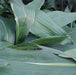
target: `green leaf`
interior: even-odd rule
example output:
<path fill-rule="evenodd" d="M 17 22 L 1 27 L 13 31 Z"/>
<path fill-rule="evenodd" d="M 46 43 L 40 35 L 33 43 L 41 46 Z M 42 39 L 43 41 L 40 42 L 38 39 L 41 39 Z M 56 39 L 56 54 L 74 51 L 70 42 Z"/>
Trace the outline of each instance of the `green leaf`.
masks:
<path fill-rule="evenodd" d="M 76 20 L 76 16 L 75 18 L 76 14 L 76 13 L 68 13 L 60 11 L 53 11 L 55 12 L 51 12 L 47 13 L 48 17 L 49 15 L 50 17 L 58 26 L 63 27 L 72 22 Z"/>
<path fill-rule="evenodd" d="M 11 48 L 17 49 L 21 50 L 19 49 L 26 50 L 32 50 L 39 49 L 41 48 L 36 45 L 39 44 L 39 45 L 43 44 L 56 43 L 60 43 L 60 45 L 65 38 L 66 40 L 66 37 L 55 36 L 54 38 L 54 36 L 52 37 L 43 38 L 35 39 L 36 40 L 32 39 L 32 37 L 31 38 L 32 40 L 29 41 L 29 38 L 28 41 L 26 39 L 27 42 L 22 43 L 14 46 L 15 45 L 11 46 L 9 47 Z"/>
<path fill-rule="evenodd" d="M 66 74 L 67 75 L 67 74 L 72 75 L 76 74 L 76 66 L 75 62 L 69 59 L 65 59 L 57 56 L 52 53 L 51 51 L 55 50 L 54 49 L 50 49 L 44 48 L 43 50 L 29 51 L 23 51 L 7 48 L 5 49 L 0 51 L 0 59 L 5 60 L 6 63 L 7 61 L 10 65 L 5 66 L 7 67 L 0 67 L 0 74 L 5 75 L 22 75 L 26 74 L 29 75 L 31 74 L 36 75 L 40 75 L 44 74 L 42 75 L 48 74 L 48 75 L 52 74 L 53 75 L 57 75 L 62 74 L 62 75 Z"/>
<path fill-rule="evenodd" d="M 34 24 L 33 24 L 31 29 L 31 33 L 35 34 L 36 36 L 43 37 L 57 36 L 61 36 L 65 35 L 63 36 L 67 35 L 65 31 L 52 20 L 47 14 L 42 11 L 38 10 L 40 11 L 36 11 L 36 16 Z"/>
<path fill-rule="evenodd" d="M 73 50 L 70 50 L 63 52 L 67 55 L 61 54 L 59 56 L 67 58 L 71 58 L 75 60 L 76 62 L 76 49 L 71 49 Z"/>
<path fill-rule="evenodd" d="M 76 27 L 72 28 L 66 27 L 64 27 L 65 30 L 68 34 L 72 40 L 75 45 L 76 43 L 76 35 L 75 37 L 76 31 Z M 73 24 L 74 26 L 76 25 L 74 24 Z"/>
<path fill-rule="evenodd" d="M 36 8 L 40 9 L 41 6 L 42 6 L 42 4 L 44 3 L 44 0 L 42 1 L 42 0 L 39 1 L 39 0 L 34 0 L 34 1 L 32 1 L 31 3 L 28 4 L 28 5 L 24 5 L 21 0 L 18 0 L 18 3 L 17 0 L 16 1 L 15 0 L 13 1 L 13 0 L 10 0 L 11 6 L 15 16 L 15 20 L 16 20 L 16 43 L 20 42 L 21 40 L 24 40 L 25 38 L 28 35 L 29 31 L 31 29 L 31 26 L 34 23 L 34 18 L 35 18 L 35 10 L 36 10 Z M 37 5 L 35 6 L 35 5 Z M 37 6 L 37 7 L 36 7 Z"/>
<path fill-rule="evenodd" d="M 69 35 L 72 39 L 75 45 L 76 43 L 76 34 L 75 36 L 76 32 L 76 28 L 71 29 L 71 32 L 68 33 Z"/>
<path fill-rule="evenodd" d="M 16 26 L 16 43 L 18 43 L 22 38 L 22 40 L 28 35 L 29 31 L 26 21 L 26 13 L 24 8 L 22 4 L 18 2 L 19 3 L 14 2 L 16 3 L 11 3 L 11 6 L 15 16 Z M 19 1 L 20 1 L 21 0 L 19 0 Z"/>
<path fill-rule="evenodd" d="M 31 43 L 22 43 L 20 44 L 8 46 L 8 48 L 11 48 L 19 50 L 41 50 L 41 49 L 37 44 Z"/>
<path fill-rule="evenodd" d="M 34 21 L 35 13 L 35 11 L 27 8 L 26 7 L 22 2 L 21 0 L 18 0 L 18 3 L 17 0 L 15 1 L 16 0 L 12 1 L 11 2 L 11 6 L 15 16 L 16 26 L 16 43 L 21 42 L 23 41 L 28 34 L 30 29 L 30 27 Z"/>
<path fill-rule="evenodd" d="M 28 8 L 30 8 L 35 10 L 40 9 L 42 5 L 43 5 L 45 0 L 34 0 L 27 5 L 25 6 Z"/>
<path fill-rule="evenodd" d="M 49 11 L 45 12 L 41 10 L 40 9 L 43 4 L 44 4 L 44 0 L 34 0 L 26 5 L 23 4 L 22 0 L 9 0 L 9 4 L 10 2 L 9 8 L 11 4 L 11 6 L 13 13 L 15 20 L 14 22 L 14 18 L 11 17 L 13 15 L 9 15 L 10 18 L 6 17 L 0 17 L 0 74 L 3 75 L 40 75 L 75 75 L 76 73 L 76 39 L 75 34 L 76 32 L 75 23 L 72 21 L 76 20 L 75 15 L 76 17 L 76 13 L 66 13 L 58 11 L 53 12 Z M 51 4 L 50 6 L 54 8 L 55 0 L 49 0 L 45 2 L 50 4 L 47 5 Z M 72 23 L 72 27 L 73 26 L 75 27 L 71 29 L 69 26 L 65 26 L 70 23 Z M 5 0 L 0 0 L 0 1 L 3 1 L 3 3 L 6 7 L 7 6 L 4 1 L 7 1 Z M 29 32 L 33 34 L 32 35 L 31 38 L 28 34 Z M 14 43 L 15 41 L 16 45 L 9 43 Z M 72 44 L 74 43 L 74 45 L 69 45 L 69 44 L 73 43 Z M 15 32 L 16 30 L 16 34 L 15 36 Z M 68 44 L 68 45 L 64 45 L 66 44 Z M 69 28 L 65 28 L 68 27 L 69 27 Z M 15 27 L 16 25 L 16 29 Z M 63 45 L 61 45 L 62 43 Z M 21 43 L 22 42 L 24 43 Z M 41 46 L 42 45 L 44 46 Z M 46 46 L 48 47 L 45 47 Z"/>
<path fill-rule="evenodd" d="M 66 36 L 62 37 L 64 36 L 51 36 L 53 37 L 48 37 L 36 39 L 29 42 L 30 43 L 43 44 L 56 43 L 61 43 L 65 38 L 66 40 Z"/>
<path fill-rule="evenodd" d="M 38 10 L 37 12 L 36 10 L 36 15 L 34 24 L 31 26 L 31 31 L 30 32 L 35 35 L 42 38 L 45 37 L 59 36 L 65 36 L 63 37 L 67 36 L 68 38 L 67 37 L 66 42 L 65 40 L 62 44 L 72 43 L 72 42 L 71 38 L 70 40 L 68 34 L 66 33 L 64 29 L 59 26 L 57 26 L 59 25 L 55 23 L 52 18 L 50 18 L 47 14 L 42 11 Z M 70 43 L 70 41 L 71 41 L 71 42 Z"/>
<path fill-rule="evenodd" d="M 0 41 L 3 40 L 11 42 L 9 43 L 14 43 L 15 41 L 15 23 L 13 18 L 8 18 L 0 17 Z"/>

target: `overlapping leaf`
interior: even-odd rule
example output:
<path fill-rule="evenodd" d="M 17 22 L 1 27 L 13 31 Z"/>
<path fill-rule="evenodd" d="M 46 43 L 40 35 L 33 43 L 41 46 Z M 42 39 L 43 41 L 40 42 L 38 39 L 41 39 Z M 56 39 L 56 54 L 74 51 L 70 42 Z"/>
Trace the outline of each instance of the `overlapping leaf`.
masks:
<path fill-rule="evenodd" d="M 76 14 L 70 15 L 71 14 L 68 15 L 66 14 L 64 18 L 63 17 L 62 21 L 58 21 L 60 20 L 60 18 L 59 16 L 59 20 L 55 21 L 57 20 L 55 18 L 51 19 L 53 18 L 50 18 L 49 14 L 47 14 L 39 10 L 36 10 L 39 8 L 40 10 L 40 8 L 44 2 L 44 0 L 42 2 L 37 0 L 32 1 L 32 2 L 25 6 L 21 1 L 22 0 L 19 0 L 19 2 L 17 2 L 17 0 L 15 1 L 16 0 L 13 1 L 11 0 L 11 6 L 15 14 L 16 24 L 17 22 L 16 29 L 16 44 L 18 40 L 19 41 L 22 41 L 29 32 L 29 31 L 35 35 L 39 37 L 44 37 L 59 36 L 67 36 L 67 33 L 58 25 L 63 25 L 64 26 L 71 22 L 75 20 L 75 17 L 74 17 Z M 67 17 L 66 19 L 66 15 L 67 15 L 68 18 L 72 16 L 73 16 L 73 19 L 68 20 Z M 15 6 L 17 4 L 17 7 L 18 8 L 20 9 L 17 9 L 16 10 Z M 61 17 L 65 14 L 61 12 L 61 13 Z M 55 12 L 57 13 L 52 12 L 55 14 L 58 13 L 59 15 L 60 12 Z M 21 16 L 19 15 L 20 13 L 21 12 L 23 13 Z M 19 10 L 19 14 L 18 15 L 17 10 Z M 21 3 L 22 6 L 21 6 L 20 5 L 19 3 Z M 35 7 L 36 4 L 37 7 Z M 21 10 L 22 10 L 24 11 L 22 12 Z M 21 17 L 24 16 L 26 17 Z M 15 4 L 13 3 L 17 3 Z M 18 7 L 18 6 L 20 6 L 20 7 Z M 52 15 L 51 17 L 53 17 Z M 63 21 L 64 19 L 65 21 Z M 30 9 L 27 9 L 28 8 Z M 66 20 L 67 19 L 67 22 Z"/>
<path fill-rule="evenodd" d="M 32 27 L 31 32 L 36 35 L 40 37 L 47 37 L 51 36 L 60 35 L 60 36 L 65 35 L 63 36 L 67 35 L 65 31 L 54 22 L 47 14 L 42 11 L 36 11 L 36 13 L 35 24 L 32 25 Z M 45 28 L 45 29 L 44 30 L 44 28 Z M 47 35 L 49 36 L 46 36 Z"/>
<path fill-rule="evenodd" d="M 14 43 L 15 41 L 15 23 L 13 18 L 9 19 L 11 18 L 6 18 L 0 17 L 0 40 L 2 41 L 3 40 L 11 42 L 9 43 Z"/>
<path fill-rule="evenodd" d="M 3 62 L 7 62 L 10 64 L 5 67 L 1 67 L 0 68 L 0 74 L 6 75 L 4 74 L 8 75 L 11 74 L 15 74 L 20 75 L 20 74 L 24 75 L 26 73 L 27 75 L 31 74 L 30 73 L 34 75 L 38 74 L 40 75 L 45 74 L 43 75 L 47 74 L 50 75 L 50 74 L 54 75 L 52 74 L 58 75 L 62 73 L 62 75 L 66 74 L 73 75 L 76 73 L 75 68 L 76 70 L 76 65 L 74 61 L 67 59 L 61 58 L 53 54 L 51 54 L 57 50 L 51 48 L 47 48 L 43 47 L 43 50 L 29 51 L 31 52 L 27 51 L 19 51 L 14 49 L 10 49 L 8 48 L 0 51 L 0 56 L 2 60 L 6 60 Z M 1 70 L 3 68 L 5 69 L 3 70 Z"/>
<path fill-rule="evenodd" d="M 18 3 L 17 0 L 16 1 L 14 0 L 12 1 L 11 2 L 11 6 L 15 16 L 16 26 L 16 43 L 18 43 L 22 38 L 22 40 L 28 35 L 29 31 L 28 24 L 27 26 L 26 19 L 26 13 L 24 7 L 24 6 L 21 1 L 22 0 L 18 0 Z"/>
<path fill-rule="evenodd" d="M 40 9 L 42 5 L 43 5 L 45 0 L 34 0 L 27 5 L 25 6 L 28 8 L 30 8 L 35 10 Z"/>
<path fill-rule="evenodd" d="M 71 49 L 73 50 L 70 50 L 63 52 L 67 55 L 61 54 L 59 56 L 67 58 L 71 58 L 75 60 L 76 62 L 76 49 Z"/>
<path fill-rule="evenodd" d="M 72 22 L 76 20 L 76 13 L 68 13 L 60 11 L 56 11 L 47 13 L 50 17 L 51 18 L 52 18 L 55 23 L 61 27 L 63 27 Z"/>
<path fill-rule="evenodd" d="M 16 0 L 16 1 L 15 0 L 10 0 L 11 6 L 15 16 L 15 20 L 16 20 L 16 43 L 22 40 L 21 39 L 24 40 L 26 36 L 28 35 L 31 26 L 34 23 L 34 18 L 35 18 L 35 9 L 40 8 L 42 5 L 44 1 L 44 0 L 43 1 L 42 0 L 35 0 L 26 6 L 22 2 L 21 0 Z M 35 5 L 37 5 L 35 6 Z M 37 6 L 37 7 L 36 7 Z M 35 8 L 34 8 L 35 7 Z"/>
<path fill-rule="evenodd" d="M 75 32 L 75 28 L 74 30 L 67 31 L 69 30 L 65 30 L 65 26 L 70 23 L 76 20 L 76 13 L 66 13 L 58 11 L 52 12 L 50 10 L 50 13 L 46 13 L 41 10 L 40 9 L 44 2 L 44 0 L 35 0 L 31 2 L 26 5 L 25 6 L 22 2 L 22 0 L 9 0 L 9 2 L 13 11 L 13 13 L 15 17 L 16 25 L 15 22 L 12 22 L 14 19 L 0 17 L 0 74 L 3 75 L 25 75 L 23 74 L 30 75 L 30 74 L 35 75 L 55 75 L 75 75 L 76 73 L 76 45 L 59 45 L 61 44 L 65 44 L 74 43 L 74 44 L 76 43 L 75 36 L 74 37 L 76 30 Z M 15 24 L 16 26 L 16 43 L 18 43 L 17 45 L 13 45 L 13 47 L 10 43 L 6 42 L 7 41 L 14 43 L 15 39 Z M 25 39 L 29 32 L 30 32 L 36 36 L 28 38 Z M 47 47 L 38 45 L 41 44 L 47 44 L 45 45 L 49 47 Z M 20 44 L 19 43 L 23 41 L 25 42 Z M 4 40 L 6 40 L 5 41 L 1 41 Z M 66 50 L 65 51 L 65 52 L 62 51 Z M 68 50 L 71 49 L 73 50 Z M 48 43 L 52 43 L 50 44 Z M 47 45 L 49 44 L 49 46 Z M 52 0 L 53 1 L 55 0 Z M 69 58 L 71 59 L 68 59 Z M 12 19 L 12 21 L 11 20 Z"/>

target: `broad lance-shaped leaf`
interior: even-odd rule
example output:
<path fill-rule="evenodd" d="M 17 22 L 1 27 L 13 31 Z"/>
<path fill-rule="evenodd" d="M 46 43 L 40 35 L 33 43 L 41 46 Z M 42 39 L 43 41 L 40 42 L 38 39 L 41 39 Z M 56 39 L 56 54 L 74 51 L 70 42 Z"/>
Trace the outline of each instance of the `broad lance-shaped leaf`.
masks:
<path fill-rule="evenodd" d="M 50 50 L 51 52 L 52 53 L 60 56 L 66 58 L 71 58 L 75 60 L 76 60 L 76 50 L 75 49 L 71 50 L 68 50 L 64 52 L 57 49 L 52 48 L 38 45 L 36 44 L 35 43 L 33 40 L 32 42 L 28 43 L 24 43 L 13 46 L 9 46 L 9 48 L 11 48 L 19 50 L 39 50 L 37 49 L 42 50 Z M 37 44 L 39 42 L 37 42 L 36 40 Z"/>
<path fill-rule="evenodd" d="M 0 41 L 4 40 L 10 42 L 10 43 L 14 43 L 15 41 L 15 23 L 13 18 L 9 19 L 11 18 L 8 18 L 0 17 Z"/>
<path fill-rule="evenodd" d="M 51 75 L 49 74 L 54 75 L 60 75 L 62 72 L 62 75 L 67 75 L 67 74 L 71 75 L 75 75 L 76 73 L 76 64 L 73 60 L 67 59 L 62 58 L 53 54 L 51 51 L 54 51 L 54 49 L 51 49 L 43 48 L 43 50 L 29 51 L 24 51 L 18 50 L 7 48 L 0 51 L 0 59 L 5 60 L 4 63 L 8 62 L 10 64 L 5 67 L 0 67 L 0 74 L 3 75 L 26 75 L 24 74 L 31 75 L 29 74 L 36 75 L 43 75 L 41 74 L 46 75 Z"/>
<path fill-rule="evenodd" d="M 43 5 L 45 0 L 33 0 L 33 1 L 26 5 L 25 8 L 30 9 L 29 12 L 27 9 L 26 13 L 27 11 L 27 24 L 30 25 L 30 30 L 31 32 L 31 27 L 35 20 L 35 11 L 41 8 L 42 4 Z"/>
<path fill-rule="evenodd" d="M 34 0 L 25 6 L 28 8 L 30 8 L 35 10 L 40 9 L 42 5 L 43 5 L 45 0 Z"/>
<path fill-rule="evenodd" d="M 75 60 L 76 62 L 76 49 L 71 49 L 73 50 L 70 50 L 63 52 L 67 55 L 61 54 L 59 56 L 67 58 L 71 58 Z"/>
<path fill-rule="evenodd" d="M 36 39 L 31 41 L 22 43 L 14 46 L 15 45 L 9 47 L 12 48 L 17 49 L 21 50 L 19 49 L 23 50 L 27 50 L 31 49 L 29 50 L 41 49 L 41 48 L 37 46 L 40 45 L 45 44 L 57 43 L 61 44 L 62 42 L 63 40 L 64 42 L 64 38 L 65 40 L 67 36 L 64 37 L 63 35 L 63 37 L 59 36 L 52 36 L 54 37 L 49 37 Z M 37 45 L 37 44 L 38 44 L 38 45 Z"/>
<path fill-rule="evenodd" d="M 23 4 L 21 2 L 15 3 L 17 2 L 12 2 L 11 5 L 13 11 L 15 16 L 16 26 L 16 43 L 20 42 L 20 40 L 24 41 L 22 40 L 28 35 L 29 31 L 26 21 L 26 14 Z M 19 1 L 20 1 L 21 0 L 19 0 Z"/>
<path fill-rule="evenodd" d="M 65 29 L 63 29 L 55 23 L 54 22 L 47 14 L 42 11 L 38 10 L 40 11 L 36 11 L 36 16 L 34 24 L 31 26 L 31 33 L 33 33 L 35 35 L 39 37 L 43 37 L 41 38 L 46 37 L 59 36 L 64 36 L 65 38 L 65 36 L 69 37 L 67 34 L 64 30 Z M 72 42 L 71 39 L 68 41 L 65 42 L 68 43 L 70 40 Z M 68 38 L 66 39 L 68 40 Z M 63 43 L 65 43 L 64 41 Z"/>
<path fill-rule="evenodd" d="M 76 13 L 68 13 L 59 11 L 55 11 L 53 12 L 48 12 L 47 14 L 55 23 L 61 27 L 63 27 L 72 22 L 76 20 Z"/>
<path fill-rule="evenodd" d="M 36 11 L 36 15 L 35 22 L 31 27 L 32 27 L 31 30 L 32 33 L 40 37 L 46 37 L 59 35 L 57 36 L 63 36 L 64 34 L 64 36 L 68 34 L 59 26 L 45 13 L 44 12 L 39 10 L 40 11 Z"/>
<path fill-rule="evenodd" d="M 71 39 L 65 39 L 68 37 L 66 36 L 50 36 L 52 37 L 48 37 L 36 39 L 29 42 L 30 43 L 43 44 L 51 44 L 54 43 L 52 44 L 56 43 L 54 44 L 58 43 L 63 45 L 68 43 L 72 43 Z M 66 40 L 66 42 L 64 44 L 64 40 Z M 67 42 L 67 40 L 68 40 L 68 41 Z"/>
<path fill-rule="evenodd" d="M 41 49 L 37 44 L 33 43 L 20 43 L 22 44 L 12 45 L 7 47 L 10 48 L 20 50 L 41 50 Z"/>
<path fill-rule="evenodd" d="M 73 42 L 70 37 L 66 36 L 53 36 L 40 38 L 35 36 L 36 35 L 30 34 L 29 34 L 25 40 L 24 43 L 29 43 L 27 42 L 31 43 L 42 44 L 60 44 L 64 45 L 69 44 L 73 45 Z"/>

